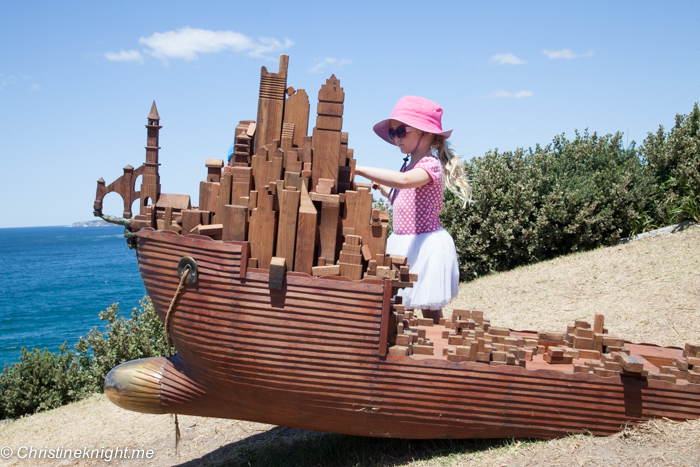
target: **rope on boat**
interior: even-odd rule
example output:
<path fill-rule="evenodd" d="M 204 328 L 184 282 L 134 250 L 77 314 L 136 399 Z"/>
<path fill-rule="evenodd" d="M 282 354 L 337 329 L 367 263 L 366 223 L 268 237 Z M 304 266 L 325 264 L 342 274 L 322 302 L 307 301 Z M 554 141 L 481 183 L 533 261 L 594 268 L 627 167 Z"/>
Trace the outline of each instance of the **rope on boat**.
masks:
<path fill-rule="evenodd" d="M 170 344 L 169 327 L 172 311 L 174 310 L 175 304 L 181 292 L 185 282 L 191 270 L 189 266 L 186 266 L 180 279 L 180 282 L 173 298 L 171 302 L 165 318 L 165 336 L 167 347 L 168 352 L 168 356 L 172 356 L 171 348 Z"/>
<path fill-rule="evenodd" d="M 183 288 L 185 282 L 189 274 L 191 269 L 189 265 L 187 265 L 184 270 L 180 279 L 180 282 L 171 302 L 165 318 L 165 341 L 166 339 L 168 357 L 172 356 L 171 345 L 170 347 L 169 325 L 173 310 L 174 310 L 176 302 Z M 178 416 L 174 413 L 175 435 L 175 442 L 176 454 L 178 451 L 178 447 L 181 434 L 179 428 Z"/>

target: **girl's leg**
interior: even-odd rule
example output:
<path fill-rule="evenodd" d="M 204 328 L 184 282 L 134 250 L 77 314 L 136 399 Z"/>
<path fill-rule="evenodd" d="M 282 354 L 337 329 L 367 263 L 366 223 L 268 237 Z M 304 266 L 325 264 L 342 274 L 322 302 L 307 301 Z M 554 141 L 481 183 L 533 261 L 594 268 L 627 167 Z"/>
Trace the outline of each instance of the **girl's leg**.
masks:
<path fill-rule="evenodd" d="M 443 317 L 442 309 L 434 310 L 426 309 L 422 309 L 422 314 L 424 318 L 428 318 L 432 319 L 435 324 L 439 324 L 440 319 Z"/>

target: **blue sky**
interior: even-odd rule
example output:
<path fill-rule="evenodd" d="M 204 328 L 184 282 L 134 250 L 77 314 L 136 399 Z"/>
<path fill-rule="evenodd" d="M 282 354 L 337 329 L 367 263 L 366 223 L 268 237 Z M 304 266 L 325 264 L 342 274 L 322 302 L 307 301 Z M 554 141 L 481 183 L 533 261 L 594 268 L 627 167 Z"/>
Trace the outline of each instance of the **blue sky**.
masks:
<path fill-rule="evenodd" d="M 625 131 L 627 140 L 640 142 L 661 124 L 670 128 L 676 113 L 688 113 L 700 96 L 700 2 L 506 2 L 363 2 L 47 2 L 2 0 L 0 9 L 0 192 L 6 206 L 0 220 L 0 227 L 59 225 L 91 219 L 97 178 L 113 181 L 128 163 L 137 168 L 145 160 L 146 118 L 154 99 L 161 117 L 160 172 L 163 192 L 189 194 L 196 201 L 199 181 L 205 178 L 205 158 L 224 158 L 239 120 L 256 118 L 260 66 L 276 72 L 280 52 L 290 55 L 288 84 L 308 91 L 314 112 L 318 89 L 333 72 L 346 92 L 344 126 L 359 164 L 399 168 L 400 154 L 373 134 L 372 125 L 388 116 L 397 100 L 405 94 L 422 95 L 444 106 L 444 127 L 453 129 L 453 146 L 467 159 L 492 149 L 507 150 L 549 143 L 556 134 L 573 135 L 575 129 L 601 133 Z M 106 198 L 105 213 L 121 214 L 120 199 L 115 193 Z"/>

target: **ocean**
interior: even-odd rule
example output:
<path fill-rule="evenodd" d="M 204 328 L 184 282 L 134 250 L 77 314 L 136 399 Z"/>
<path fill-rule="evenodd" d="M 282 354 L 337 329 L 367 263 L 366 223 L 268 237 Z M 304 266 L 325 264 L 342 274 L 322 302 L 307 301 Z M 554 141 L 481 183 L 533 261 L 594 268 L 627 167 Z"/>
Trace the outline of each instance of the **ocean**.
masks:
<path fill-rule="evenodd" d="M 8 228 L 0 229 L 0 336 L 0 370 L 7 363 L 18 362 L 22 347 L 44 349 L 56 352 L 64 341 L 71 347 L 96 325 L 104 332 L 106 325 L 98 317 L 99 312 L 118 301 L 121 314 L 128 317 L 132 310 L 146 294 L 139 270 L 135 251 L 129 249 L 123 236 L 124 228 L 119 226 L 93 227 L 61 227 Z"/>

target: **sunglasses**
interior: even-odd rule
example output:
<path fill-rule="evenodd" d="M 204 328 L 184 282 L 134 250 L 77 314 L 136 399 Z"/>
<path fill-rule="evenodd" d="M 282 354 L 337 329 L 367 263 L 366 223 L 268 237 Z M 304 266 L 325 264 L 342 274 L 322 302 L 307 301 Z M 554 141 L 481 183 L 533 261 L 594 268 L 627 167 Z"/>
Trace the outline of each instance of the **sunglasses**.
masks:
<path fill-rule="evenodd" d="M 395 129 L 391 128 L 389 130 L 389 138 L 393 141 L 397 138 L 402 139 L 406 137 L 407 133 L 415 130 L 411 126 L 401 125 Z"/>

